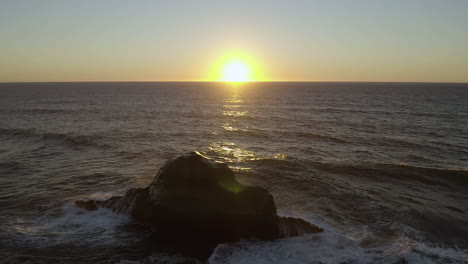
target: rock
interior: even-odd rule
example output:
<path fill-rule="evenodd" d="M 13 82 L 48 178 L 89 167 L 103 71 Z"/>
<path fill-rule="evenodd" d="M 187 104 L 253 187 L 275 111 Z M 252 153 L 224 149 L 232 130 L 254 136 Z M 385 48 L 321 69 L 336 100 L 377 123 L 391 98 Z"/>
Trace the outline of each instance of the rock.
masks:
<path fill-rule="evenodd" d="M 279 237 L 292 237 L 299 236 L 307 234 L 322 232 L 323 230 L 320 228 L 304 220 L 299 218 L 285 217 L 279 217 L 278 220 Z"/>
<path fill-rule="evenodd" d="M 405 258 L 402 258 L 397 261 L 392 264 L 408 264 L 408 263 Z"/>
<path fill-rule="evenodd" d="M 266 190 L 260 187 L 249 186 L 241 184 L 235 179 L 233 171 L 225 164 L 212 161 L 195 152 L 191 152 L 166 162 L 148 187 L 128 190 L 122 198 L 116 196 L 104 201 L 76 201 L 76 206 L 83 208 L 92 208 L 97 206 L 109 208 L 118 213 L 128 215 L 135 220 L 142 223 L 151 225 L 156 233 L 159 240 L 170 241 L 178 247 L 196 248 L 200 247 L 212 250 L 218 243 L 238 241 L 242 238 L 253 238 L 267 240 L 321 232 L 320 228 L 301 219 L 278 216 L 272 195 Z"/>
<path fill-rule="evenodd" d="M 87 210 L 97 210 L 97 206 L 96 206 L 94 201 L 92 200 L 87 201 L 79 200 L 78 200 L 74 202 L 74 203 L 76 207 L 81 208 Z"/>

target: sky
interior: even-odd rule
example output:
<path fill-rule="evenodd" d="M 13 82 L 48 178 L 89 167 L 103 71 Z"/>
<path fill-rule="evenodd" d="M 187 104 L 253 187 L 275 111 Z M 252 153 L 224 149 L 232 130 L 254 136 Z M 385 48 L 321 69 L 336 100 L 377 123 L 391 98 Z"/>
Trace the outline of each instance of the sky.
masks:
<path fill-rule="evenodd" d="M 194 81 L 217 80 L 220 60 L 231 53 L 247 58 L 256 81 L 370 81 L 423 82 L 468 82 L 468 0 L 353 0 L 227 1 L 213 0 L 173 1 L 71 0 L 0 0 L 0 82 L 71 81 Z"/>

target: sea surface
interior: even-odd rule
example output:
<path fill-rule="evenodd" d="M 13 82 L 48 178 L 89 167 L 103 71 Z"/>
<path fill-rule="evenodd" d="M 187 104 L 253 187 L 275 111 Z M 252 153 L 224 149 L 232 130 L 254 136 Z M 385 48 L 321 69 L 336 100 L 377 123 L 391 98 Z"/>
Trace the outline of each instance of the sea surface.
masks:
<path fill-rule="evenodd" d="M 172 252 L 154 250 L 144 243 L 150 233 L 123 215 L 117 215 L 106 209 L 88 212 L 72 207 L 75 199 L 104 199 L 114 195 L 121 195 L 129 188 L 147 186 L 165 161 L 190 151 L 198 151 L 208 157 L 228 164 L 240 182 L 265 187 L 273 194 L 279 214 L 303 218 L 323 228 L 324 233 L 266 242 L 249 240 L 218 246 L 206 263 L 393 263 L 404 258 L 409 263 L 468 263 L 468 84 L 388 83 L 248 83 L 237 85 L 218 83 L 3 83 L 0 88 L 0 263 L 170 263 L 203 262 Z"/>

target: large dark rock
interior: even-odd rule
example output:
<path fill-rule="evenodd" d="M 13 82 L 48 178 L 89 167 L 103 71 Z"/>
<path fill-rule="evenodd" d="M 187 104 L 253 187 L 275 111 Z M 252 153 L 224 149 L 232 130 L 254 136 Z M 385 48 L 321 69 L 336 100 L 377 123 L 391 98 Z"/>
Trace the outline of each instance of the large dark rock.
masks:
<path fill-rule="evenodd" d="M 267 240 L 319 232 L 323 230 L 301 219 L 286 217 L 279 217 L 271 194 L 263 188 L 243 185 L 236 180 L 232 171 L 225 164 L 212 161 L 195 152 L 191 152 L 166 162 L 156 176 L 151 185 L 145 188 L 130 189 L 123 197 L 113 197 L 104 201 L 75 201 L 76 206 L 91 209 L 98 207 L 110 208 L 118 213 L 127 214 L 135 220 L 153 226 L 159 240 L 170 241 L 179 246 L 201 246 L 212 250 L 218 243 L 237 241 L 242 238 L 253 238 Z"/>

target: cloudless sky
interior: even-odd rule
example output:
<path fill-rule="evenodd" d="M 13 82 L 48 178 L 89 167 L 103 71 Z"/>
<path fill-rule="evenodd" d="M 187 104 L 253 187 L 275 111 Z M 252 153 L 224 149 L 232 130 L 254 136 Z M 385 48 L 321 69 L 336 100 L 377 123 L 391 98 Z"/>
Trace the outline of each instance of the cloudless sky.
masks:
<path fill-rule="evenodd" d="M 245 54 L 255 61 L 254 71 L 260 80 L 313 81 L 412 81 L 435 82 L 468 82 L 468 0 L 351 0 L 257 1 L 239 0 L 235 1 L 205 0 L 182 1 L 64 0 L 0 0 L 0 82 L 31 81 L 117 81 L 214 80 L 215 63 L 226 54 L 234 52 Z"/>

